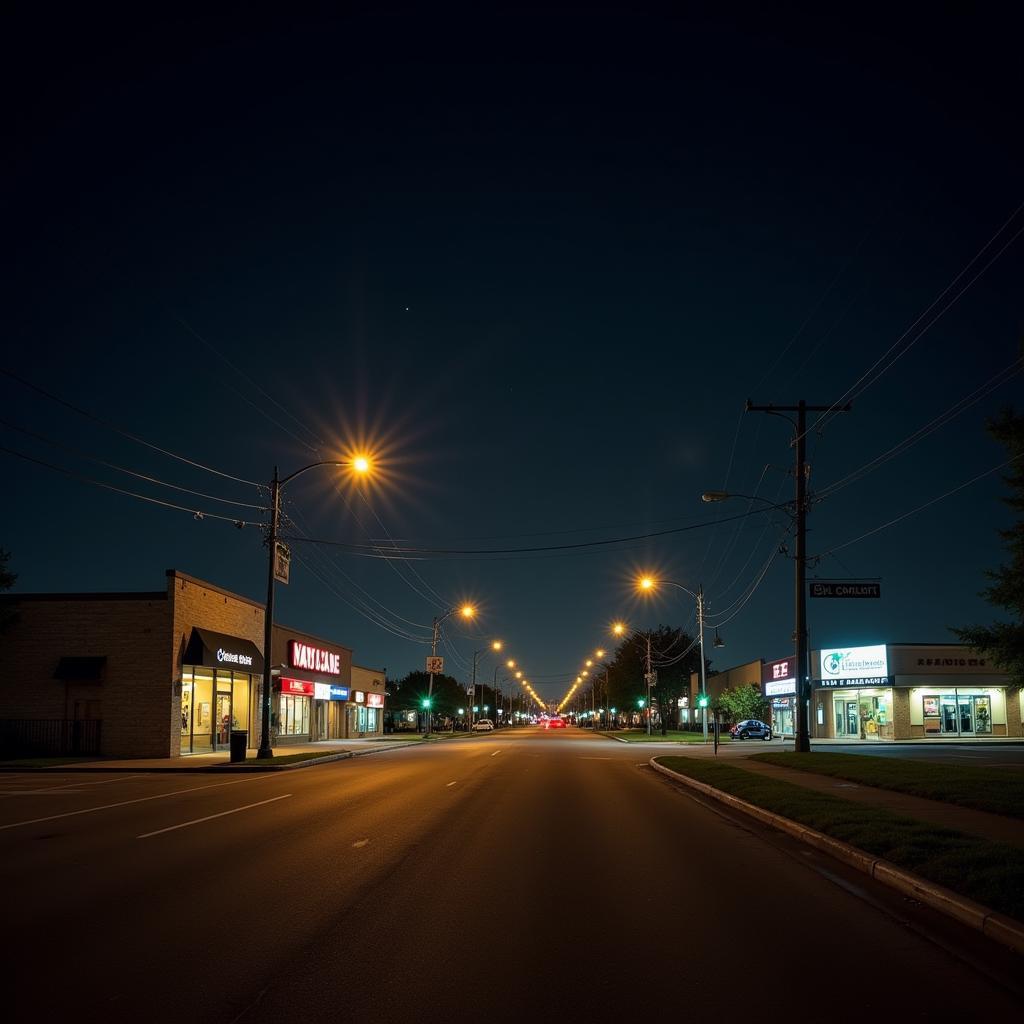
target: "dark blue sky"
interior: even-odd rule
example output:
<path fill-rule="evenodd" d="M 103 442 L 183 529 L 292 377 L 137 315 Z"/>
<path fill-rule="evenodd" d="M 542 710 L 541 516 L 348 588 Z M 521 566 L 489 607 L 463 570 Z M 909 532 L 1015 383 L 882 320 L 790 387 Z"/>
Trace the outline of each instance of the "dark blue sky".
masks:
<path fill-rule="evenodd" d="M 1021 355 L 1024 238 L 1003 248 L 1023 225 L 1019 78 L 1015 27 L 995 14 L 931 11 L 927 25 L 868 20 L 668 18 L 651 14 L 332 15 L 283 18 L 39 21 L 29 8 L 10 21 L 14 159 L 8 167 L 5 368 L 155 444 L 252 482 L 364 440 L 380 450 L 385 480 L 343 502 L 325 470 L 298 479 L 287 491 L 297 526 L 314 537 L 360 543 L 389 534 L 423 548 L 519 549 L 600 540 L 710 521 L 745 505 L 702 506 L 700 492 L 720 487 L 782 501 L 792 493 L 788 424 L 743 410 L 743 401 L 828 404 L 841 398 L 896 343 L 897 360 L 808 442 L 812 489 L 821 492 L 972 395 Z M 425 634 L 441 600 L 478 602 L 481 635 L 501 637 L 548 698 L 559 699 L 569 674 L 619 616 L 638 626 L 692 621 L 692 601 L 668 599 L 648 609 L 632 599 L 629 578 L 641 566 L 705 591 L 727 647 L 714 653 L 715 668 L 790 653 L 793 562 L 778 556 L 745 601 L 784 530 L 755 516 L 744 522 L 596 549 L 393 563 L 302 543 L 277 618 L 355 647 L 357 661 L 404 675 L 426 651 L 397 633 Z M 161 509 L 5 455 L 7 501 L 0 535 L 24 591 L 160 588 L 169 565 L 260 598 L 265 572 L 259 531 Z M 809 602 L 812 643 L 948 641 L 947 627 L 990 616 L 977 594 L 1001 553 L 995 529 L 1010 522 L 997 473 L 822 561 L 812 575 L 883 577 L 881 602 Z M 1006 458 L 984 432 L 984 419 L 1022 392 L 1016 375 L 898 456 L 813 506 L 809 553 L 827 551 L 951 490 Z M 233 507 L 133 479 L 18 432 L 10 423 L 104 460 L 212 495 L 260 504 L 257 489 L 190 468 L 90 422 L 3 377 L 3 446 L 119 486 L 231 517 Z M 484 643 L 453 632 L 455 670 Z M 1010 218 L 982 256 L 933 304 Z"/>

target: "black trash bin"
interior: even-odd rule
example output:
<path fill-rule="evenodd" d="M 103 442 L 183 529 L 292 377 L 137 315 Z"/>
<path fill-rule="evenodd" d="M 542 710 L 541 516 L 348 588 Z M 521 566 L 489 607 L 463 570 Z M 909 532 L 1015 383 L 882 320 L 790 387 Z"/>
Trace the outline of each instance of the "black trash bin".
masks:
<path fill-rule="evenodd" d="M 230 763 L 244 762 L 246 759 L 246 754 L 248 733 L 244 730 L 232 730 L 230 736 Z"/>

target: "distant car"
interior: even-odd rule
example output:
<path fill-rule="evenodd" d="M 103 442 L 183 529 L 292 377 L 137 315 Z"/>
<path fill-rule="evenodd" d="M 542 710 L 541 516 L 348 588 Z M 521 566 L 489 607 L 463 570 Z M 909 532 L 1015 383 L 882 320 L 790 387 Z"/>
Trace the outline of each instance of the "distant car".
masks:
<path fill-rule="evenodd" d="M 761 720 L 750 719 L 737 723 L 730 728 L 730 734 L 735 739 L 745 740 L 749 738 L 759 738 L 769 741 L 772 737 L 772 728 Z"/>
<path fill-rule="evenodd" d="M 474 731 L 494 731 L 494 723 L 489 719 L 484 718 L 478 720 L 473 724 L 472 729 Z"/>
<path fill-rule="evenodd" d="M 566 722 L 561 718 L 551 718 L 546 721 L 545 727 L 550 729 L 557 728 L 566 728 Z"/>

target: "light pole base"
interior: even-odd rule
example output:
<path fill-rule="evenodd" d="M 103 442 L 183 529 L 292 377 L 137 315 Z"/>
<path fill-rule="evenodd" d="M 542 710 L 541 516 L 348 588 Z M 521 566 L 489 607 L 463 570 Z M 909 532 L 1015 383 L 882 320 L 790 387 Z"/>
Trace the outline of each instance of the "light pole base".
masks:
<path fill-rule="evenodd" d="M 269 746 L 265 747 L 261 745 L 257 752 L 256 757 L 258 759 L 269 759 L 273 757 L 273 749 Z"/>

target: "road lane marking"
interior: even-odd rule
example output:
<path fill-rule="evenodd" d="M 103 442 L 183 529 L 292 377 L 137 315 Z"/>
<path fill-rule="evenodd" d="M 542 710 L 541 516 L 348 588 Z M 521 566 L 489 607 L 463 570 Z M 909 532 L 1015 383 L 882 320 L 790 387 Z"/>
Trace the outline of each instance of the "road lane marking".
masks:
<path fill-rule="evenodd" d="M 498 749 L 493 752 L 490 756 L 492 757 L 496 756 L 502 752 L 501 749 Z"/>
<path fill-rule="evenodd" d="M 270 776 L 263 776 L 259 778 L 235 780 L 229 782 L 207 785 L 146 797 L 136 798 L 107 805 L 102 805 L 24 821 L 0 825 L 0 831 L 7 830 L 28 825 L 120 807 L 138 803 L 167 798 L 197 791 L 255 781 L 263 781 Z"/>
<path fill-rule="evenodd" d="M 449 788 L 457 784 L 457 780 L 449 782 L 446 786 L 446 788 Z"/>
<path fill-rule="evenodd" d="M 135 838 L 143 839 L 173 831 L 236 813 L 291 797 L 292 793 L 279 796 L 222 812 L 210 815 L 140 835 Z"/>
<path fill-rule="evenodd" d="M 593 760 L 611 760 L 613 759 L 610 757 L 594 756 L 582 755 L 578 755 L 578 759 Z"/>
<path fill-rule="evenodd" d="M 362 839 L 351 844 L 353 848 L 361 848 L 369 844 L 369 839 Z"/>

